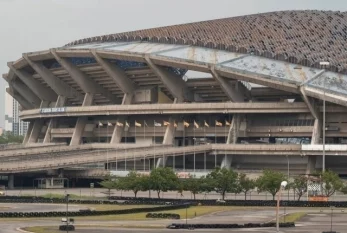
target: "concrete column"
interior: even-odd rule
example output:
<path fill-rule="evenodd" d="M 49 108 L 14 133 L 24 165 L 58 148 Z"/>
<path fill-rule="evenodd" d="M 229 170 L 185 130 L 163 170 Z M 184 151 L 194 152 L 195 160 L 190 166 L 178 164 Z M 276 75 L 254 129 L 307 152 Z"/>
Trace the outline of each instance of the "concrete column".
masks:
<path fill-rule="evenodd" d="M 120 123 L 119 125 L 115 124 L 113 132 L 111 138 L 110 143 L 113 144 L 117 144 L 121 142 L 121 141 L 125 126 L 125 124 L 127 117 L 125 116 L 119 116 L 117 120 L 118 123 Z M 122 101 L 122 105 L 126 105 L 131 104 L 133 94 L 125 94 Z"/>
<path fill-rule="evenodd" d="M 313 145 L 315 144 L 319 144 L 320 142 L 321 135 L 322 129 L 322 121 L 319 119 L 315 119 L 313 129 L 311 140 L 311 144 Z"/>
<path fill-rule="evenodd" d="M 173 117 L 170 117 L 169 121 L 169 125 L 167 125 L 163 140 L 162 144 L 167 145 L 174 144 L 175 134 L 176 129 L 174 126 L 175 121 Z M 156 167 L 164 167 L 166 164 L 168 157 L 166 156 L 162 158 L 159 158 L 157 161 Z"/>
<path fill-rule="evenodd" d="M 228 133 L 227 142 L 225 143 L 230 144 L 236 144 L 238 137 L 238 133 L 240 125 L 241 119 L 241 115 L 239 114 L 234 114 L 233 117 Z"/>
<path fill-rule="evenodd" d="M 29 122 L 28 128 L 25 136 L 23 142 L 23 144 L 26 144 L 28 141 L 30 137 L 31 133 L 32 132 L 34 123 L 33 122 Z"/>
<path fill-rule="evenodd" d="M 36 143 L 40 134 L 43 124 L 44 120 L 42 119 L 36 119 L 33 124 L 33 127 L 30 133 L 30 135 L 28 139 L 27 143 Z"/>
<path fill-rule="evenodd" d="M 239 114 L 234 114 L 233 117 L 231 124 L 229 128 L 228 135 L 227 139 L 226 144 L 236 144 L 238 139 L 238 135 L 241 122 L 241 115 Z M 222 169 L 224 167 L 230 169 L 232 163 L 233 157 L 233 155 L 225 155 L 222 161 L 221 165 Z"/>
<path fill-rule="evenodd" d="M 316 120 L 315 118 L 313 129 L 311 140 L 311 145 L 320 144 L 320 141 L 322 129 L 322 122 L 318 117 Z M 306 170 L 306 174 L 313 174 L 316 168 L 317 158 L 317 156 L 308 156 L 308 161 Z"/>
<path fill-rule="evenodd" d="M 83 134 L 87 121 L 87 117 L 79 117 L 77 120 L 75 128 L 70 142 L 70 145 L 79 145 L 81 141 L 81 138 Z M 94 95 L 89 93 L 86 93 L 84 99 L 82 106 L 89 106 L 92 104 Z"/>
<path fill-rule="evenodd" d="M 8 189 L 14 189 L 14 175 L 13 174 L 9 174 L 8 177 Z"/>
<path fill-rule="evenodd" d="M 54 127 L 56 120 L 55 118 L 51 118 L 48 124 L 45 136 L 43 142 L 44 143 L 50 143 L 51 141 L 51 129 L 54 128 Z M 64 105 L 66 101 L 66 97 L 62 96 L 58 96 L 57 100 L 55 104 L 55 107 L 60 107 L 64 106 Z"/>
<path fill-rule="evenodd" d="M 230 169 L 232 162 L 233 156 L 231 155 L 225 155 L 225 156 L 222 161 L 221 166 L 221 168 L 225 168 Z"/>

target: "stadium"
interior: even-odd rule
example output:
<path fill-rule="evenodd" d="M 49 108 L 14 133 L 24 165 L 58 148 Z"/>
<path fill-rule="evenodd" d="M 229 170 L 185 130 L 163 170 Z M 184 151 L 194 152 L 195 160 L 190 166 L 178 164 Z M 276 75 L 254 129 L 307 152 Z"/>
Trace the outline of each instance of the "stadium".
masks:
<path fill-rule="evenodd" d="M 8 62 L 9 72 L 3 75 L 9 87 L 5 90 L 21 104 L 21 120 L 30 122 L 28 132 L 21 146 L 5 146 L 0 153 L 0 174 L 8 177 L 9 188 L 18 185 L 19 180 L 32 184 L 33 181 L 53 178 L 68 179 L 71 186 L 83 180 L 97 179 L 109 172 L 121 176 L 132 170 L 147 173 L 156 166 L 172 167 L 181 178 L 190 174 L 203 175 L 217 167 L 225 167 L 256 176 L 265 168 L 287 172 L 291 175 L 309 174 L 318 169 L 330 169 L 346 176 L 347 156 L 347 54 L 346 50 L 347 32 L 347 13 L 328 11 L 281 11 L 228 18 L 93 37 L 77 40 L 61 47 L 27 53 L 15 61 Z"/>

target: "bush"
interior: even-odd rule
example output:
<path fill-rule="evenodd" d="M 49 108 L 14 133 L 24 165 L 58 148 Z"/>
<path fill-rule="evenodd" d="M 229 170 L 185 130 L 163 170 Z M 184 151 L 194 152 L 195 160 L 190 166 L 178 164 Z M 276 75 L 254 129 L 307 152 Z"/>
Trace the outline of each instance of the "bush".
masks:
<path fill-rule="evenodd" d="M 169 213 L 147 213 L 146 218 L 158 218 L 173 219 L 180 219 L 180 215 L 179 214 Z"/>

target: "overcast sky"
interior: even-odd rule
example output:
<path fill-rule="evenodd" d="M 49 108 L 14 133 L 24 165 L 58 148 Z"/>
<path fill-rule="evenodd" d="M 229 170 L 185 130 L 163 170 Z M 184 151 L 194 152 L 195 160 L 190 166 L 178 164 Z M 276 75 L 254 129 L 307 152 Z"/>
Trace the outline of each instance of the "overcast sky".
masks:
<path fill-rule="evenodd" d="M 48 49 L 61 46 L 76 39 L 100 35 L 147 28 L 205 20 L 280 10 L 307 9 L 332 10 L 347 11 L 347 0 L 259 0 L 74 0 L 0 0 L 0 73 L 8 73 L 7 62 L 15 60 L 21 57 L 22 53 Z M 0 127 L 4 127 L 4 109 L 5 83 L 1 77 L 0 86 Z"/>

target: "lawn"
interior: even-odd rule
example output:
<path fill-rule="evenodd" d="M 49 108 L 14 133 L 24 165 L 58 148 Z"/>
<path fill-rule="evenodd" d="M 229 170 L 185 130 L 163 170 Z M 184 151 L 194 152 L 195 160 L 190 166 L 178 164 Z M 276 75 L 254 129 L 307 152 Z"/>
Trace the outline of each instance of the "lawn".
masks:
<path fill-rule="evenodd" d="M 115 210 L 129 209 L 138 208 L 144 208 L 157 207 L 154 205 L 120 205 L 102 204 L 91 204 L 79 205 L 78 203 L 77 207 L 78 205 L 81 209 L 86 208 L 88 208 L 92 210 L 100 211 Z"/>
<path fill-rule="evenodd" d="M 298 221 L 305 216 L 306 216 L 307 213 L 305 212 L 298 212 L 296 213 L 291 213 L 286 215 L 284 219 L 284 217 L 283 215 L 280 219 L 280 222 L 284 222 L 285 219 L 285 222 L 296 222 Z"/>
<path fill-rule="evenodd" d="M 241 207 L 221 206 L 192 206 L 187 209 L 187 218 L 191 218 L 200 216 L 216 212 L 223 211 L 229 211 L 236 210 L 245 209 L 245 207 Z M 91 220 L 107 221 L 118 220 L 151 220 L 145 217 L 147 213 L 137 213 L 135 214 L 114 215 L 100 216 L 74 217 L 75 221 L 82 220 L 80 221 Z M 186 209 L 177 209 L 179 210 L 158 211 L 161 213 L 172 213 L 179 214 L 183 220 L 186 218 Z"/>

